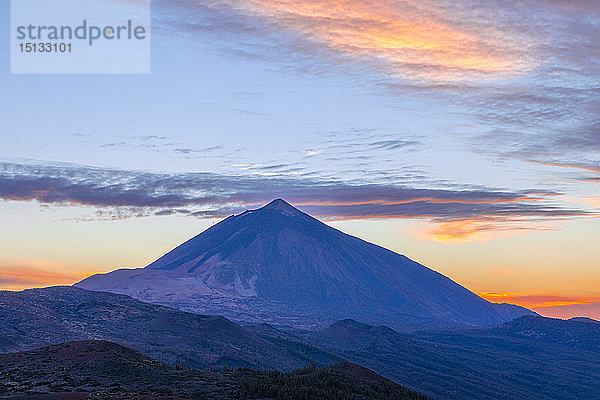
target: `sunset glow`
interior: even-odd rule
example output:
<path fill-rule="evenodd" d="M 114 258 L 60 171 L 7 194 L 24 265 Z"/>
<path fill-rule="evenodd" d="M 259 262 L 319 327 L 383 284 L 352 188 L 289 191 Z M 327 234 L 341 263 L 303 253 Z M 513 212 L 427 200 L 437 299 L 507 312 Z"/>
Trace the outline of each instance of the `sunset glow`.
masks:
<path fill-rule="evenodd" d="M 78 265 L 57 263 L 38 260 L 20 259 L 0 259 L 0 290 L 21 290 L 34 287 L 41 287 L 57 285 L 70 285 L 98 271 L 98 267 L 87 265 Z"/>

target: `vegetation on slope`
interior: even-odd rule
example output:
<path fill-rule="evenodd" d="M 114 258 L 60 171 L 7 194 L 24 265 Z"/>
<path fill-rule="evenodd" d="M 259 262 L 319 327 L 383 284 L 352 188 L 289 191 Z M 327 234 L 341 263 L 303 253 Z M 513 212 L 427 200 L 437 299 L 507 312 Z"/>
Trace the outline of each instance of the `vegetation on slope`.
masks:
<path fill-rule="evenodd" d="M 232 369 L 228 368 L 206 371 L 168 366 L 128 348 L 106 341 L 85 340 L 50 346 L 30 351 L 0 355 L 0 398 L 21 399 L 147 399 L 205 399 L 224 400 L 228 399 L 319 400 L 323 399 L 334 400 L 425 400 L 426 398 L 355 364 L 343 363 L 322 368 L 312 366 L 290 372 L 260 371 L 247 368 Z"/>

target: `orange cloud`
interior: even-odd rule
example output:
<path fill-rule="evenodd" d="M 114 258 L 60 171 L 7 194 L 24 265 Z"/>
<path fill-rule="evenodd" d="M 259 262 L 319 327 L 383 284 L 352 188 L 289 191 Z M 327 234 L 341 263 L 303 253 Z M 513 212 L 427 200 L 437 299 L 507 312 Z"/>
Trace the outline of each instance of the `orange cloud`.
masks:
<path fill-rule="evenodd" d="M 75 264 L 64 264 L 38 260 L 20 259 L 0 259 L 0 290 L 19 290 L 36 287 L 42 287 L 56 285 L 70 285 L 100 270 L 94 266 Z"/>
<path fill-rule="evenodd" d="M 529 308 L 535 308 L 536 310 L 549 307 L 580 305 L 600 303 L 600 296 L 588 297 L 567 296 L 554 294 L 527 294 L 515 292 L 477 292 L 478 295 L 491 302 L 498 303 L 510 303 L 520 305 Z"/>
<path fill-rule="evenodd" d="M 429 231 L 429 236 L 438 241 L 450 241 L 461 240 L 471 238 L 478 233 L 490 229 L 476 221 L 470 221 L 455 221 L 439 224 Z"/>
<path fill-rule="evenodd" d="M 501 231 L 507 234 L 514 234 L 520 232 L 534 230 L 547 230 L 551 228 L 541 226 L 527 225 L 523 223 L 531 224 L 533 221 L 514 219 L 506 217 L 499 220 L 494 220 L 494 218 L 461 220 L 439 223 L 424 232 L 425 237 L 441 242 L 459 242 L 487 240 L 498 235 Z"/>
<path fill-rule="evenodd" d="M 564 168 L 578 169 L 591 172 L 600 172 L 600 166 L 597 166 L 585 164 L 571 163 L 551 162 L 532 160 L 525 160 L 531 163 L 548 166 Z"/>
<path fill-rule="evenodd" d="M 516 39 L 508 37 L 507 32 L 494 31 L 492 27 L 475 26 L 467 21 L 452 21 L 456 16 L 427 2 L 409 1 L 399 2 L 387 0 L 336 0 L 332 1 L 316 0 L 247 0 L 234 5 L 275 21 L 280 25 L 297 32 L 347 55 L 383 61 L 393 73 L 414 78 L 439 79 L 463 79 L 471 73 L 481 76 L 513 74 L 529 69 L 524 43 L 516 43 Z"/>

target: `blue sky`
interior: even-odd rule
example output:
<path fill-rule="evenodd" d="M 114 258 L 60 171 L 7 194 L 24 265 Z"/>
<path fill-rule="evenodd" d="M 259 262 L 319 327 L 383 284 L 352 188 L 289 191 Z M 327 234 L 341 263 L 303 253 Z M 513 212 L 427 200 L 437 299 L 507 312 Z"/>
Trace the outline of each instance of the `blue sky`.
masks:
<path fill-rule="evenodd" d="M 494 300 L 498 298 L 530 306 L 585 306 L 597 311 L 600 295 L 597 248 L 600 168 L 600 51 L 595 42 L 600 30 L 600 14 L 594 1 L 525 1 L 516 6 L 509 1 L 404 1 L 289 1 L 195 2 L 153 2 L 152 73 L 147 75 L 9 75 L 8 40 L 1 42 L 0 53 L 6 61 L 0 74 L 2 118 L 0 149 L 0 214 L 9 224 L 2 246 L 5 287 L 24 287 L 74 280 L 80 275 L 124 266 L 139 267 L 226 215 L 264 204 L 274 197 L 282 197 L 343 230 L 394 249 L 428 265 Z M 9 38 L 9 9 L 6 1 L 1 8 L 2 33 Z M 31 240 L 33 230 L 47 234 Z"/>

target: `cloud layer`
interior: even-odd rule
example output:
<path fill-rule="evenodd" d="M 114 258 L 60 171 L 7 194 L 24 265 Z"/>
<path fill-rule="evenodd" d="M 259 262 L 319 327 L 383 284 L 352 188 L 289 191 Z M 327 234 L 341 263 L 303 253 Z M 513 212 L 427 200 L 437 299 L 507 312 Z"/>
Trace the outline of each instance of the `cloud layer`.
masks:
<path fill-rule="evenodd" d="M 509 74 L 529 68 L 525 50 L 525 43 L 493 26 L 474 23 L 469 26 L 456 19 L 457 13 L 453 13 L 441 4 L 426 1 L 352 0 L 337 0 L 333 1 L 313 0 L 298 1 L 286 0 L 277 1 L 248 0 L 236 3 L 237 9 L 274 21 L 283 28 L 300 33 L 305 37 L 331 49 L 356 58 L 367 58 L 381 60 L 392 74 L 402 77 L 421 78 L 458 78 L 466 75 Z"/>
<path fill-rule="evenodd" d="M 259 175 L 228 175 L 205 173 L 166 174 L 95 168 L 72 165 L 59 166 L 1 163 L 0 168 L 0 198 L 9 201 L 35 201 L 44 204 L 93 206 L 108 215 L 117 209 L 120 216 L 184 214 L 201 217 L 221 217 L 250 208 L 262 205 L 274 198 L 282 197 L 321 218 L 336 219 L 375 218 L 425 218 L 440 222 L 473 220 L 489 224 L 503 222 L 522 222 L 526 220 L 572 218 L 592 215 L 581 209 L 563 207 L 554 201 L 557 193 L 540 190 L 527 190 L 514 192 L 488 188 L 440 189 L 429 189 L 389 184 L 368 184 L 294 177 L 267 177 Z"/>
<path fill-rule="evenodd" d="M 600 74 L 600 47 L 596 45 L 600 30 L 600 9 L 595 1 L 524 0 L 518 3 L 502 0 L 427 0 L 423 1 L 359 0 L 282 0 L 278 1 L 250 0 L 237 1 L 221 0 L 201 4 L 190 0 L 177 0 L 177 7 L 165 6 L 173 16 L 171 29 L 178 29 L 202 37 L 207 34 L 227 38 L 230 53 L 235 56 L 267 60 L 270 65 L 296 69 L 301 72 L 354 74 L 363 86 L 368 85 L 402 96 L 412 95 L 425 96 L 464 107 L 465 120 L 475 119 L 487 132 L 473 137 L 473 148 L 484 149 L 493 156 L 562 163 L 597 164 L 600 145 L 600 89 L 597 78 Z"/>

